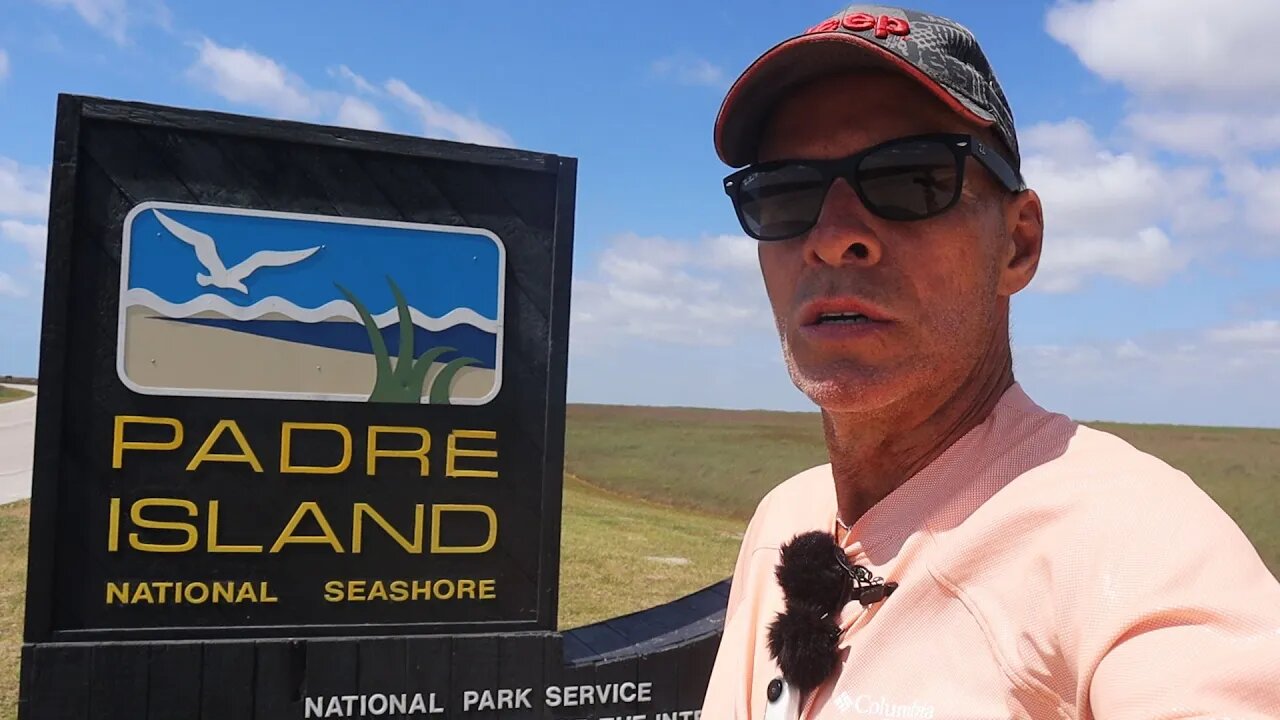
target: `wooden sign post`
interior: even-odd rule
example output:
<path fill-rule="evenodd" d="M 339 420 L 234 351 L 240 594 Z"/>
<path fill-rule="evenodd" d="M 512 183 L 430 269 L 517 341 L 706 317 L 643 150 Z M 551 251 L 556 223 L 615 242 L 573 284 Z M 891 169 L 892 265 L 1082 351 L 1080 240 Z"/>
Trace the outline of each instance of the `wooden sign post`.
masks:
<path fill-rule="evenodd" d="M 76 96 L 59 97 L 43 324 L 26 616 L 19 708 L 23 720 L 111 718 L 696 718 L 718 640 L 726 593 L 723 583 L 669 605 L 560 634 L 557 619 L 565 393 L 576 161 L 561 156 Z"/>

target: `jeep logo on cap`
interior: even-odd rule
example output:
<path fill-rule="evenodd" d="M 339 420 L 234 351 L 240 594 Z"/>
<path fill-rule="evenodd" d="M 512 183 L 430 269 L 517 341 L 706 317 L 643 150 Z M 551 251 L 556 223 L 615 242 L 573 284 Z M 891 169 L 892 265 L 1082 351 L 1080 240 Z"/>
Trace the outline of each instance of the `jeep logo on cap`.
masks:
<path fill-rule="evenodd" d="M 878 16 L 863 12 L 848 14 L 842 18 L 831 18 L 808 29 L 805 34 L 834 31 L 841 28 L 856 32 L 874 30 L 876 38 L 885 39 L 890 35 L 907 36 L 910 32 L 910 24 L 906 19 L 885 15 Z"/>

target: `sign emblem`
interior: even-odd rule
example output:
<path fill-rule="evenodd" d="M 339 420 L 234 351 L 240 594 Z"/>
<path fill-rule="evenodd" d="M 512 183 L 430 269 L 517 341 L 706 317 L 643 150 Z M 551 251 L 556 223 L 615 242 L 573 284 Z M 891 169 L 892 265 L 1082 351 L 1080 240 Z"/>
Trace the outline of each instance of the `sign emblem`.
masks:
<path fill-rule="evenodd" d="M 146 201 L 133 209 L 124 223 L 118 328 L 117 371 L 122 382 L 137 393 L 162 395 L 480 405 L 494 399 L 501 385 L 504 246 L 496 234 L 480 229 Z"/>

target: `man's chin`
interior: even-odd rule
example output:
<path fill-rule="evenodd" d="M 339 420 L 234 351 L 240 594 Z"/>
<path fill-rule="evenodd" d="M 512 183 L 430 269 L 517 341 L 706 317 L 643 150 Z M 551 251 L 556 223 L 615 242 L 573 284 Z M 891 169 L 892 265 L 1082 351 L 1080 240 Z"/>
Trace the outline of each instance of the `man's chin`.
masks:
<path fill-rule="evenodd" d="M 890 406 L 906 397 L 910 391 L 910 378 L 903 373 L 881 368 L 864 367 L 825 368 L 817 372 L 794 368 L 791 372 L 793 382 L 813 403 L 825 411 L 837 413 L 871 413 Z"/>

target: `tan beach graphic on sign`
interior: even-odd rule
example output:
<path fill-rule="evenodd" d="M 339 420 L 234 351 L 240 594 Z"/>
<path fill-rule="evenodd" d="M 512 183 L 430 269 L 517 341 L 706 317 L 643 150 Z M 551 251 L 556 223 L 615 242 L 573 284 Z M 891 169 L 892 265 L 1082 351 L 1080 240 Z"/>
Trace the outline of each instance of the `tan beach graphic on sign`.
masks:
<path fill-rule="evenodd" d="M 126 222 L 117 365 L 122 380 L 135 391 L 152 394 L 445 404 L 482 404 L 494 398 L 501 384 L 501 344 L 502 246 L 491 233 L 464 228 L 415 225 L 156 203 L 137 207 Z"/>

